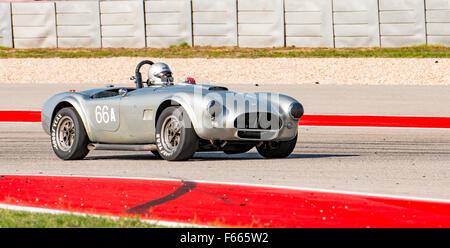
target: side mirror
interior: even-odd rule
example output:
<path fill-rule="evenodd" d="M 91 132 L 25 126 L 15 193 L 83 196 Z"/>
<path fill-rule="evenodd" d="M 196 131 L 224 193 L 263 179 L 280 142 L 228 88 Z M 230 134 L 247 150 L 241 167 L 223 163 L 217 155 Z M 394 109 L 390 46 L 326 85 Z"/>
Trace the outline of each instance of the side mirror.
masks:
<path fill-rule="evenodd" d="M 129 91 L 125 88 L 121 88 L 118 90 L 118 94 L 121 96 L 125 96 L 128 92 Z"/>

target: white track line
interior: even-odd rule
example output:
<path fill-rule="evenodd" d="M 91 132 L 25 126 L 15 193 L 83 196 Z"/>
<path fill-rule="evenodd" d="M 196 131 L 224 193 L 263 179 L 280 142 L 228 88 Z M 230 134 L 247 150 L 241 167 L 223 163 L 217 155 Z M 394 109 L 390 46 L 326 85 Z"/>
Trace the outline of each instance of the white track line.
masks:
<path fill-rule="evenodd" d="M 0 208 L 9 210 L 18 211 L 24 211 L 34 213 L 57 214 L 70 214 L 78 216 L 89 216 L 101 218 L 107 218 L 111 219 L 116 220 L 120 219 L 120 217 L 108 216 L 104 215 L 90 214 L 75 212 L 58 210 L 41 208 L 33 207 L 28 207 L 6 204 L 0 204 Z M 162 221 L 142 219 L 138 219 L 142 222 L 168 227 L 178 228 L 187 227 L 205 228 L 209 226 L 206 226 L 178 222 Z"/>

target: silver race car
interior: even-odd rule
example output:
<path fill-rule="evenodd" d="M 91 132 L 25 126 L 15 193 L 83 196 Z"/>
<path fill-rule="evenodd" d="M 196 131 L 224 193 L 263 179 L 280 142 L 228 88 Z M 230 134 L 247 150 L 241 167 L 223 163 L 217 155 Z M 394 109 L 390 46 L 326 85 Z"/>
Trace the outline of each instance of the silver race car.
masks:
<path fill-rule="evenodd" d="M 137 87 L 118 87 L 110 86 L 77 92 L 69 91 L 52 96 L 42 107 L 42 127 L 51 137 L 52 148 L 58 157 L 65 160 L 83 159 L 90 150 L 115 150 L 150 151 L 157 156 L 169 161 L 190 159 L 196 151 L 222 151 L 227 154 L 244 153 L 255 147 L 262 156 L 268 158 L 283 158 L 291 154 L 296 145 L 299 119 L 303 116 L 303 106 L 292 97 L 274 93 L 236 93 L 224 87 L 205 84 L 197 84 L 193 78 L 187 78 L 178 83 L 174 83 L 171 70 L 166 64 L 144 60 L 137 65 L 135 75 L 130 79 L 135 81 Z M 147 81 L 143 81 L 140 69 L 145 64 L 150 64 Z"/>

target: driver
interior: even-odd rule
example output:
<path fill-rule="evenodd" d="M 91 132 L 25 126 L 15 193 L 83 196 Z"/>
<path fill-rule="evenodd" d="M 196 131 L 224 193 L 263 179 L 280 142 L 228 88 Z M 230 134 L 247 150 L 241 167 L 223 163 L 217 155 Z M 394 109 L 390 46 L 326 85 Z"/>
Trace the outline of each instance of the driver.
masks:
<path fill-rule="evenodd" d="M 148 76 L 149 84 L 156 85 L 169 85 L 173 84 L 174 79 L 173 79 L 171 70 L 170 69 L 168 65 L 164 63 L 159 62 L 151 65 L 148 72 Z"/>

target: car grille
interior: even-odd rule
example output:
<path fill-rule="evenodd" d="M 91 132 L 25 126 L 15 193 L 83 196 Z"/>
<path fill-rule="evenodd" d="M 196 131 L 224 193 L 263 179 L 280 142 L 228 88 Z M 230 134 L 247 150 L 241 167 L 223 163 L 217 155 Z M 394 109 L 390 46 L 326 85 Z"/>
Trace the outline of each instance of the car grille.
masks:
<path fill-rule="evenodd" d="M 250 129 L 271 130 L 277 130 L 281 128 L 282 122 L 281 118 L 277 115 L 272 113 L 264 112 L 252 112 L 248 113 L 242 114 L 237 117 L 234 122 L 234 127 L 240 129 Z"/>

